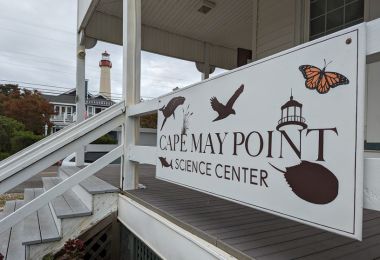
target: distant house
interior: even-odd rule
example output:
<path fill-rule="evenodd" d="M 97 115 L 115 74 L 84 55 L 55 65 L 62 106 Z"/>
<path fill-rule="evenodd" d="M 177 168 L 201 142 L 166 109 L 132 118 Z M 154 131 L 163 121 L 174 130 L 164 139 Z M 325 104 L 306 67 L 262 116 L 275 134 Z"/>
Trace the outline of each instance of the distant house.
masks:
<path fill-rule="evenodd" d="M 53 129 L 53 133 L 76 121 L 76 101 L 75 103 L 76 95 L 76 90 L 74 89 L 67 92 L 63 93 L 59 95 L 43 95 L 44 98 L 54 105 L 54 109 L 56 113 L 51 119 L 51 122 L 54 124 Z M 85 104 L 86 104 L 86 117 L 90 117 L 100 112 L 113 105 L 114 103 L 113 101 L 107 98 L 102 95 L 96 95 L 88 94 Z"/>

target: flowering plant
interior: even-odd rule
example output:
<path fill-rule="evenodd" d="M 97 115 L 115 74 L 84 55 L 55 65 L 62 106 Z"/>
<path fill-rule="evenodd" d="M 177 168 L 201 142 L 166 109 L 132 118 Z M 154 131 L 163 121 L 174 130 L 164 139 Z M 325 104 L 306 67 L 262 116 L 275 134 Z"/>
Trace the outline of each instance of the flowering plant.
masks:
<path fill-rule="evenodd" d="M 80 260 L 78 259 L 83 259 L 84 253 L 84 243 L 82 240 L 78 239 L 69 239 L 65 244 L 63 249 L 64 253 L 62 260 L 63 259 L 71 260 L 75 259 Z"/>

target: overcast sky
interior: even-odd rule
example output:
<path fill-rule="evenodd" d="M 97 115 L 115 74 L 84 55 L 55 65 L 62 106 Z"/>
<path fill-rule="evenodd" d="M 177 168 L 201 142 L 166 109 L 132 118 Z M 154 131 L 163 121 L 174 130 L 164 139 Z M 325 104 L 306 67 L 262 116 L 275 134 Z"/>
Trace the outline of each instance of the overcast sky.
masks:
<path fill-rule="evenodd" d="M 26 86 L 63 92 L 67 89 L 75 87 L 75 70 L 76 60 L 75 56 L 76 42 L 76 7 L 77 0 L 18 0 L 16 1 L 0 1 L 0 83 L 15 82 L 22 86 Z M 146 52 L 142 52 L 142 97 L 155 97 L 167 93 L 177 86 L 182 87 L 200 80 L 201 75 L 196 69 L 194 63 L 166 57 Z M 99 89 L 100 68 L 98 66 L 101 54 L 105 50 L 109 51 L 113 67 L 111 71 L 113 97 L 120 97 L 122 92 L 122 47 L 102 42 L 98 42 L 94 48 L 87 50 L 86 61 L 86 77 L 89 81 L 89 90 L 95 94 Z M 218 69 L 214 74 L 221 73 Z M 32 83 L 37 85 L 26 84 Z"/>

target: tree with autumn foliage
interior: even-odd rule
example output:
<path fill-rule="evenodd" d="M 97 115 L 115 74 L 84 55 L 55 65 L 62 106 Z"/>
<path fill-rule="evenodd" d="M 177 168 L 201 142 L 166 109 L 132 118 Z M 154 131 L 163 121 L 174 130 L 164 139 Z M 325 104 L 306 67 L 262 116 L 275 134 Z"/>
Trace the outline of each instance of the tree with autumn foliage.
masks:
<path fill-rule="evenodd" d="M 156 129 L 157 127 L 157 113 L 153 113 L 155 114 L 145 115 L 140 117 L 140 127 L 145 128 L 151 128 Z"/>
<path fill-rule="evenodd" d="M 41 93 L 36 90 L 32 91 L 25 89 L 21 89 L 18 85 L 8 84 L 2 84 L 0 87 L 0 115 L 12 118 L 24 124 L 26 129 L 36 134 L 43 134 L 45 125 L 51 126 L 50 118 L 54 113 L 54 107 L 47 100 L 42 97 Z"/>

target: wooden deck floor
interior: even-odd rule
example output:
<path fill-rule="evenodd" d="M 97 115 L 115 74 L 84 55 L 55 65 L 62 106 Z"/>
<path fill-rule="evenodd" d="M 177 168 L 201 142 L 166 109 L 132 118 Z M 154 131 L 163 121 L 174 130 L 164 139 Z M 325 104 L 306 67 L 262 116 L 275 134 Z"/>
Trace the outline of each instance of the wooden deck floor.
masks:
<path fill-rule="evenodd" d="M 146 185 L 147 189 L 134 190 L 124 194 L 129 197 L 149 208 L 187 230 L 235 256 L 240 259 L 248 258 L 263 259 L 380 259 L 380 212 L 364 210 L 364 219 L 363 241 L 360 242 L 301 224 L 228 201 L 209 195 L 166 182 L 158 180 L 154 178 L 155 167 L 147 166 L 141 166 L 140 173 L 140 183 Z"/>

